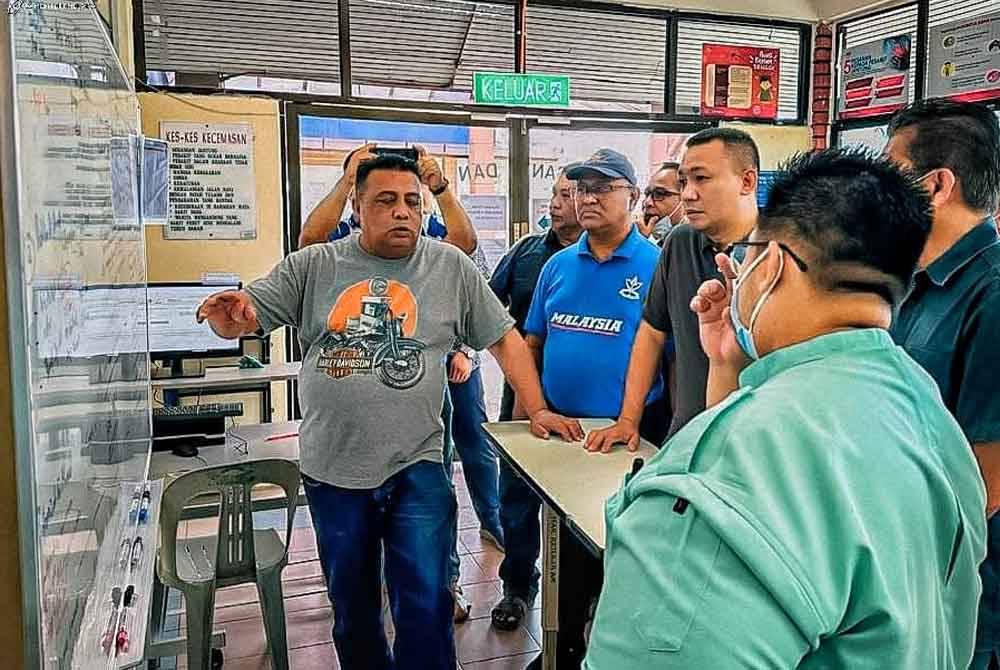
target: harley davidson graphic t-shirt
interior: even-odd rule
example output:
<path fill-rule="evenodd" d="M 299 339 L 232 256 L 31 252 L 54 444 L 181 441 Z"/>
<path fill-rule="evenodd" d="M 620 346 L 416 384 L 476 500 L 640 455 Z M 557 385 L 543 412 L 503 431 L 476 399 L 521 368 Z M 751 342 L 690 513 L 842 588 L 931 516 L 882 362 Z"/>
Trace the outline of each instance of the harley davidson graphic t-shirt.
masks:
<path fill-rule="evenodd" d="M 284 325 L 296 327 L 304 357 L 299 380 L 299 394 L 303 417 L 299 439 L 302 472 L 313 479 L 344 488 L 365 489 L 378 487 L 393 475 L 419 460 L 442 461 L 443 437 L 441 413 L 446 376 L 445 360 L 457 339 L 480 351 L 494 344 L 513 327 L 513 322 L 471 259 L 449 244 L 421 237 L 412 256 L 395 260 L 373 256 L 362 249 L 357 234 L 335 242 L 310 246 L 286 257 L 268 276 L 247 286 L 260 326 L 267 332 Z"/>

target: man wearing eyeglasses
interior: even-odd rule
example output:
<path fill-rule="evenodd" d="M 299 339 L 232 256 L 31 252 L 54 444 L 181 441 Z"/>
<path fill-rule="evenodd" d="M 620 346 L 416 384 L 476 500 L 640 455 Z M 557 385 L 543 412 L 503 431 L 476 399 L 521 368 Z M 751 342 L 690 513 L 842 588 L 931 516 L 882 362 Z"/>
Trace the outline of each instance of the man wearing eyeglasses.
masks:
<path fill-rule="evenodd" d="M 721 277 L 714 256 L 749 234 L 757 219 L 756 193 L 760 162 L 757 146 L 749 134 L 734 128 L 710 128 L 688 138 L 680 172 L 681 195 L 688 224 L 677 227 L 668 237 L 654 277 L 630 360 L 623 407 L 615 425 L 588 435 L 586 446 L 587 450 L 608 452 L 617 444 L 625 444 L 631 451 L 638 448 L 641 422 L 648 421 L 644 415 L 644 399 L 659 374 L 668 339 L 674 343 L 674 362 L 671 372 L 677 383 L 671 385 L 673 413 L 668 434 L 672 435 L 705 408 L 708 361 L 700 345 L 697 320 L 688 308 L 688 303 L 705 280 Z"/>
<path fill-rule="evenodd" d="M 928 195 L 887 160 L 843 149 L 800 155 L 777 178 L 750 242 L 736 242 L 746 255 L 742 264 L 721 253 L 716 259 L 726 279 L 705 282 L 689 305 L 699 318 L 702 345 L 711 363 L 709 409 L 687 424 L 607 504 L 606 574 L 584 666 L 585 670 L 633 670 L 771 668 L 836 668 L 894 670 L 952 670 L 967 667 L 972 657 L 979 589 L 978 565 L 985 551 L 985 492 L 966 437 L 945 406 L 933 380 L 886 332 L 904 295 L 931 227 Z"/>
<path fill-rule="evenodd" d="M 684 221 L 684 211 L 679 182 L 679 172 L 680 164 L 675 162 L 664 162 L 651 177 L 644 193 L 643 210 L 640 228 L 642 233 L 650 240 L 661 246 L 673 227 Z"/>
<path fill-rule="evenodd" d="M 936 379 L 944 401 L 964 430 L 980 466 L 988 494 L 986 512 L 989 520 L 989 552 L 980 570 L 983 583 L 973 670 L 995 668 L 1000 655 L 1000 517 L 994 515 L 1000 505 L 1000 394 L 997 389 L 997 373 L 1000 367 L 1000 237 L 990 214 L 996 210 L 1000 196 L 1000 126 L 993 111 L 981 105 L 937 99 L 917 102 L 897 114 L 890 123 L 886 155 L 912 172 L 930 195 L 933 211 L 933 228 L 908 294 L 891 329 L 892 336 Z"/>
<path fill-rule="evenodd" d="M 573 418 L 604 418 L 617 416 L 621 408 L 630 350 L 642 316 L 642 306 L 658 260 L 658 249 L 632 224 L 631 213 L 639 198 L 634 167 L 622 153 L 602 148 L 585 161 L 567 169 L 566 178 L 576 181 L 573 192 L 577 218 L 584 231 L 577 243 L 555 254 L 543 267 L 525 324 L 526 341 L 541 369 L 544 395 L 552 405 Z M 583 633 L 589 602 L 600 582 L 601 562 L 592 556 L 565 531 L 561 557 L 563 583 L 575 586 L 560 590 L 560 634 L 558 654 L 560 668 L 578 667 L 583 651 Z M 642 426 L 644 436 L 652 440 L 662 439 L 662 382 L 658 375 L 645 400 L 650 421 Z M 536 544 L 534 556 L 519 551 L 517 558 L 524 566 L 505 565 L 509 574 L 530 574 L 538 557 Z M 519 396 L 515 402 L 514 417 L 522 416 Z M 541 501 L 535 496 L 532 514 L 538 515 Z"/>

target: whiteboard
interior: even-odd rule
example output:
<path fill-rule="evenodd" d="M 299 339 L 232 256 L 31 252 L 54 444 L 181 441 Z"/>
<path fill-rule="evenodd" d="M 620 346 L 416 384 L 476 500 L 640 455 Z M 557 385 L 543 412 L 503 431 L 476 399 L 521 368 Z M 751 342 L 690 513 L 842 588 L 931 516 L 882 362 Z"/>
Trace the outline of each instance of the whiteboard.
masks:
<path fill-rule="evenodd" d="M 128 533 L 127 497 L 122 507 L 122 492 L 147 476 L 150 438 L 150 406 L 145 254 L 139 210 L 138 163 L 140 137 L 138 103 L 130 81 L 125 77 L 101 21 L 91 3 L 20 3 L 10 6 L 5 45 L 13 41 L 13 71 L 4 73 L 14 92 L 0 103 L 16 109 L 17 185 L 5 184 L 5 237 L 21 271 L 8 286 L 8 301 L 23 312 L 12 317 L 12 327 L 23 326 L 24 332 L 13 338 L 26 344 L 12 355 L 13 373 L 22 377 L 14 386 L 18 433 L 18 481 L 32 484 L 19 490 L 26 573 L 23 578 L 29 603 L 39 610 L 27 613 L 28 639 L 38 639 L 38 651 L 29 649 L 28 666 L 54 670 L 65 668 L 106 668 L 110 664 L 99 643 L 101 626 L 107 627 L 113 585 L 125 586 L 129 571 L 97 568 L 98 557 Z M 9 201 L 15 200 L 17 216 L 9 216 Z"/>

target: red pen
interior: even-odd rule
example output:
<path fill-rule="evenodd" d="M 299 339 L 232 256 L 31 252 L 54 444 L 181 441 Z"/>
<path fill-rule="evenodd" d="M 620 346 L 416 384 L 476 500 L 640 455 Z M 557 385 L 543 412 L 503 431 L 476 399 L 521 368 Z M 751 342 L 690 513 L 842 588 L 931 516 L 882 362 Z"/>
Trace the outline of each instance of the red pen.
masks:
<path fill-rule="evenodd" d="M 289 433 L 271 436 L 266 438 L 265 441 L 275 441 L 299 436 L 300 435 L 296 432 L 292 433 Z"/>

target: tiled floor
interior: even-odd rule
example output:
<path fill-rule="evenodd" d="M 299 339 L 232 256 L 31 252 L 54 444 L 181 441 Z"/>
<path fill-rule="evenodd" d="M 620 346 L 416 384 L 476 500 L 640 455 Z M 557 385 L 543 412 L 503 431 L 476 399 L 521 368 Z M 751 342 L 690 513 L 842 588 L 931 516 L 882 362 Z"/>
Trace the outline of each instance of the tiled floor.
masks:
<path fill-rule="evenodd" d="M 502 555 L 492 546 L 479 541 L 478 526 L 458 465 L 454 482 L 459 496 L 459 549 L 463 590 L 473 606 L 470 621 L 456 626 L 456 645 L 460 670 L 521 670 L 536 656 L 541 644 L 541 619 L 539 610 L 532 611 L 520 629 L 508 633 L 495 631 L 490 625 L 490 609 L 499 598 L 500 586 L 497 574 Z M 294 670 L 334 670 L 339 668 L 331 637 L 331 609 L 325 594 L 321 569 L 316 556 L 316 544 L 307 511 L 304 507 L 296 515 L 290 551 L 290 563 L 283 575 L 290 666 Z M 224 670 L 271 670 L 256 588 L 253 584 L 217 591 L 215 627 L 227 631 Z M 216 519 L 188 522 L 184 531 L 189 535 L 214 533 Z M 284 526 L 283 512 L 255 514 L 255 525 Z M 178 612 L 171 617 L 172 624 L 179 629 L 185 624 L 179 594 L 171 592 L 171 607 Z M 182 656 L 175 659 L 163 659 L 161 670 L 182 670 L 187 667 L 186 658 Z M 391 617 L 387 613 L 387 631 L 392 634 Z"/>

